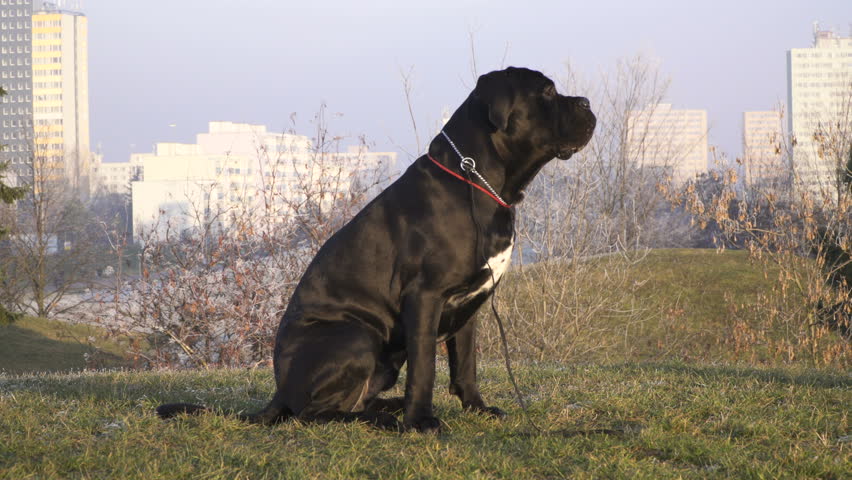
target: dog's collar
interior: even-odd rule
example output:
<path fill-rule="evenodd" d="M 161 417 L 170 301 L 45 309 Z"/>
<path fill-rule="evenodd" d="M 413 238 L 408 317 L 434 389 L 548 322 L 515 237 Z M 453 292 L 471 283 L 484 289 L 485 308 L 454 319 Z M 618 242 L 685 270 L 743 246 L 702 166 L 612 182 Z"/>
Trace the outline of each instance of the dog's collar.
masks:
<path fill-rule="evenodd" d="M 472 158 L 463 156 L 447 134 L 442 130 L 441 132 L 446 139 L 461 159 L 459 166 L 460 170 L 465 173 L 472 173 L 477 176 L 480 180 L 487 188 L 481 186 L 451 170 L 440 163 L 427 153 L 429 159 L 443 170 L 466 183 L 467 183 L 485 193 L 502 206 L 506 208 L 512 207 L 504 201 L 484 178 L 476 169 L 476 163 Z"/>

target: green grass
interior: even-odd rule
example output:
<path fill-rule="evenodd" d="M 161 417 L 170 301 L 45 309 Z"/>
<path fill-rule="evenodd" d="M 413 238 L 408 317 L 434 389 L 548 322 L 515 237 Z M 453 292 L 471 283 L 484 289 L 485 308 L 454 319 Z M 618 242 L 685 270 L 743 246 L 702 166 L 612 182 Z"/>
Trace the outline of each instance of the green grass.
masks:
<path fill-rule="evenodd" d="M 518 379 L 529 406 L 530 422 L 518 408 L 498 355 L 492 319 L 484 319 L 480 338 L 486 360 L 479 376 L 485 400 L 510 412 L 502 423 L 461 411 L 458 400 L 448 394 L 445 359 L 440 358 L 435 401 L 436 414 L 446 423 L 440 436 L 380 432 L 359 424 L 306 425 L 291 421 L 272 427 L 254 426 L 211 414 L 164 422 L 155 417 L 152 409 L 162 402 L 189 401 L 227 409 L 252 410 L 262 407 L 272 394 L 272 374 L 269 369 L 149 372 L 22 373 L 85 368 L 88 338 L 120 366 L 122 345 L 105 339 L 102 330 L 28 318 L 0 332 L 0 406 L 0 479 L 47 478 L 560 478 L 852 478 L 852 430 L 849 424 L 852 384 L 848 361 L 849 344 L 833 338 L 848 354 L 830 368 L 810 369 L 807 361 L 789 362 L 772 355 L 742 357 L 727 341 L 734 322 L 755 311 L 731 306 L 748 306 L 771 287 L 775 272 L 765 273 L 742 252 L 658 250 L 624 273 L 615 310 L 597 309 L 581 327 L 590 331 L 570 346 L 579 354 L 559 357 L 563 344 L 552 343 L 545 363 L 520 362 L 520 349 L 542 338 L 552 339 L 570 319 L 564 312 L 579 311 L 613 282 L 612 264 L 601 258 L 573 279 L 555 269 L 541 285 L 577 284 L 576 294 L 548 324 L 533 314 L 542 302 L 534 295 L 522 296 L 523 285 L 539 285 L 533 268 L 525 284 L 514 270 L 498 293 L 515 358 Z M 629 317 L 620 314 L 639 304 L 641 314 Z M 538 434 L 530 420 L 545 431 Z"/>
<path fill-rule="evenodd" d="M 125 357 L 123 344 L 107 339 L 105 330 L 92 326 L 78 325 L 32 317 L 25 317 L 11 325 L 0 326 L 0 371 L 10 373 L 67 371 L 72 370 L 81 370 L 88 367 L 130 367 L 131 361 Z"/>
<path fill-rule="evenodd" d="M 760 265 L 750 262 L 746 251 L 725 251 L 720 253 L 715 250 L 701 249 L 672 249 L 651 251 L 644 261 L 637 265 L 633 274 L 638 281 L 644 282 L 636 291 L 637 296 L 674 299 L 684 311 L 683 321 L 694 324 L 721 323 L 728 314 L 724 307 L 727 293 L 734 301 L 748 301 L 771 288 L 776 271 L 765 277 Z"/>
<path fill-rule="evenodd" d="M 751 260 L 746 251 L 680 250 L 655 250 L 632 273 L 635 277 L 648 279 L 634 294 L 637 299 L 655 306 L 663 315 L 639 328 L 634 336 L 643 340 L 646 346 L 663 345 L 656 353 L 649 349 L 637 356 L 639 360 L 674 358 L 690 362 L 734 363 L 770 366 L 784 364 L 816 365 L 847 369 L 852 363 L 852 351 L 849 341 L 836 332 L 815 333 L 812 328 L 815 307 L 809 306 L 802 292 L 789 285 L 786 295 L 782 295 L 778 280 L 780 267 L 770 262 L 763 263 Z M 801 259 L 801 264 L 784 266 L 805 277 L 805 269 L 815 267 L 813 260 Z"/>
<path fill-rule="evenodd" d="M 751 263 L 744 251 L 729 251 L 719 254 L 714 250 L 677 249 L 652 251 L 641 263 L 628 267 L 611 263 L 606 258 L 595 260 L 576 275 L 555 269 L 549 282 L 539 282 L 534 266 L 524 266 L 528 276 L 524 279 L 517 268 L 511 270 L 498 290 L 498 303 L 505 320 L 515 358 L 559 360 L 565 362 L 616 362 L 676 360 L 699 363 L 741 363 L 771 366 L 777 363 L 776 355 L 761 351 L 735 352 L 728 343 L 735 320 L 753 313 L 746 311 L 760 293 L 769 291 L 778 272 L 772 271 L 765 277 L 760 265 Z M 10 327 L 0 327 L 0 370 L 12 373 L 79 370 L 88 367 L 100 368 L 132 365 L 123 352 L 124 343 L 105 338 L 105 331 L 97 328 L 28 317 Z M 602 295 L 612 297 L 609 307 L 616 307 L 616 314 L 605 310 L 592 312 L 587 324 L 581 323 L 573 329 L 566 329 L 564 325 L 572 325 L 571 310 L 546 321 L 541 313 L 542 291 L 528 291 L 541 283 L 576 291 L 574 310 L 581 312 Z M 481 314 L 480 343 L 484 356 L 502 358 L 497 330 L 488 307 Z M 613 282 L 611 270 L 624 268 L 625 278 L 618 286 L 625 291 L 615 293 L 610 290 Z M 622 314 L 632 309 L 641 310 L 636 319 Z M 556 330 L 565 335 L 560 341 L 553 340 Z M 83 355 L 96 353 L 94 360 L 87 362 Z M 747 307 L 732 314 L 731 305 Z M 796 359 L 807 365 L 807 357 L 801 356 Z M 538 351 L 537 345 L 547 345 Z"/>
<path fill-rule="evenodd" d="M 564 362 L 638 362 L 675 360 L 692 363 L 716 363 L 770 366 L 782 364 L 848 367 L 852 359 L 849 342 L 835 332 L 826 332 L 819 340 L 819 348 L 811 349 L 808 325 L 815 321 L 807 315 L 812 312 L 798 291 L 789 291 L 782 310 L 769 311 L 780 304 L 769 304 L 766 298 L 777 298 L 778 267 L 750 260 L 747 252 L 698 249 L 651 250 L 640 262 L 626 261 L 619 255 L 601 257 L 572 266 L 566 263 L 537 264 L 511 270 L 497 291 L 497 301 L 509 335 L 514 357 L 518 359 L 558 360 Z M 486 356 L 502 356 L 498 332 L 489 308 L 480 311 L 480 343 Z"/>
<path fill-rule="evenodd" d="M 631 297 L 657 313 L 657 317 L 635 327 L 629 335 L 638 342 L 631 342 L 635 360 L 657 360 L 668 357 L 686 361 L 709 362 L 734 362 L 741 359 L 724 341 L 730 334 L 735 320 L 731 307 L 755 304 L 759 294 L 769 292 L 778 271 L 769 272 L 765 277 L 761 265 L 751 263 L 746 251 L 727 251 L 720 253 L 714 250 L 688 249 L 652 251 L 644 261 L 636 266 L 631 275 L 641 282 Z"/>
<path fill-rule="evenodd" d="M 153 408 L 162 401 L 198 401 L 219 407 L 251 410 L 262 406 L 271 395 L 272 382 L 270 370 L 225 370 L 200 372 L 84 373 L 0 377 L 0 478 L 252 478 L 653 478 L 851 478 L 849 412 L 852 378 L 847 374 L 808 370 L 776 370 L 662 363 L 608 365 L 519 365 L 518 379 L 529 403 L 530 419 L 545 431 L 537 434 L 516 405 L 504 372 L 497 363 L 485 365 L 480 378 L 485 399 L 508 410 L 511 417 L 501 422 L 464 412 L 443 386 L 436 389 L 436 413 L 446 424 L 440 436 L 380 432 L 360 424 L 307 425 L 291 421 L 272 427 L 250 425 L 210 414 L 164 422 L 154 416 Z M 447 384 L 446 365 L 440 365 L 437 385 Z"/>

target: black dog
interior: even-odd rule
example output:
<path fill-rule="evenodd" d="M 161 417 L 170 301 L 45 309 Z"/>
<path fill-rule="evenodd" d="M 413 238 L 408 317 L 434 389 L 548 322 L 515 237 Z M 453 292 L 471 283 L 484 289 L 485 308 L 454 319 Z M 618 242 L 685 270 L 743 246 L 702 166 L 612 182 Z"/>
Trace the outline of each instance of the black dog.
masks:
<path fill-rule="evenodd" d="M 471 317 L 487 298 L 509 265 L 513 241 L 513 211 L 510 205 L 523 199 L 522 192 L 542 167 L 553 158 L 567 159 L 589 141 L 597 121 L 586 98 L 559 95 L 552 80 L 538 72 L 520 68 L 510 68 L 480 76 L 476 87 L 429 146 L 428 154 L 417 159 L 407 171 L 326 242 L 304 273 L 281 320 L 275 343 L 274 368 L 277 390 L 269 405 L 257 413 L 240 417 L 252 422 L 271 423 L 292 417 L 308 420 L 362 420 L 384 427 L 397 428 L 397 420 L 386 411 L 404 410 L 404 428 L 427 432 L 441 429 L 432 406 L 437 342 L 446 341 L 451 375 L 450 391 L 459 397 L 464 408 L 503 417 L 502 410 L 485 405 L 476 383 L 475 324 Z M 379 393 L 393 387 L 405 362 L 408 366 L 404 399 L 378 399 Z M 206 410 L 199 405 L 169 404 L 157 408 L 161 417 Z M 460 165 L 461 155 L 475 159 L 475 167 Z"/>

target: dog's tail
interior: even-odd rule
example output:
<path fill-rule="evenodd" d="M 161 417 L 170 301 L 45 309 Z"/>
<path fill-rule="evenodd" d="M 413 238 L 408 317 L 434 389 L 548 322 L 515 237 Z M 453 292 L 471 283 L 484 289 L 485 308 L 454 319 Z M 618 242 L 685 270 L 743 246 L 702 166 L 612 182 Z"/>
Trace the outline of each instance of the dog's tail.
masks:
<path fill-rule="evenodd" d="M 199 405 L 184 403 L 172 403 L 160 405 L 156 408 L 156 412 L 159 417 L 163 419 L 168 419 L 182 414 L 193 415 L 209 411 L 209 408 Z"/>
<path fill-rule="evenodd" d="M 160 405 L 156 408 L 156 412 L 159 417 L 163 419 L 168 419 L 182 414 L 189 415 L 195 415 L 207 412 L 214 412 L 223 415 L 236 418 L 250 423 L 265 424 L 272 424 L 280 422 L 292 416 L 292 412 L 281 402 L 277 393 L 276 393 L 271 402 L 262 410 L 256 413 L 246 414 L 229 410 L 214 410 L 201 405 L 185 403 L 173 403 Z"/>

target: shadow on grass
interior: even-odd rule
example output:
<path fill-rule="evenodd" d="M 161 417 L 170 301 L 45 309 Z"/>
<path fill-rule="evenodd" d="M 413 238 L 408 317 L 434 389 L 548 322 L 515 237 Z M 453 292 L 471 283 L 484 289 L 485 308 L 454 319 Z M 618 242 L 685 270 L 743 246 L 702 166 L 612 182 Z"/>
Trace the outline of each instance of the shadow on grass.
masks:
<path fill-rule="evenodd" d="M 514 437 L 526 438 L 543 437 L 556 437 L 567 438 L 597 436 L 609 436 L 621 438 L 638 435 L 644 427 L 637 423 L 628 423 L 618 424 L 608 428 L 580 428 L 560 429 L 550 430 L 546 428 L 539 431 L 525 431 L 514 432 L 508 435 Z"/>
<path fill-rule="evenodd" d="M 65 372 L 87 368 L 86 355 L 97 356 L 97 363 L 112 366 L 127 364 L 126 360 L 116 355 L 97 350 L 87 345 L 71 339 L 67 341 L 49 338 L 36 331 L 14 325 L 0 327 L 0 371 L 13 374 L 23 374 L 33 372 Z"/>
<path fill-rule="evenodd" d="M 153 405 L 172 402 L 187 402 L 203 404 L 216 410 L 253 411 L 263 407 L 271 397 L 275 388 L 270 369 L 249 370 L 235 370 L 228 371 L 134 372 L 130 371 L 86 372 L 75 375 L 31 375 L 0 377 L 0 393 L 22 391 L 36 392 L 62 399 L 77 399 L 85 397 L 112 404 L 138 405 L 141 400 Z M 641 376 L 653 371 L 676 374 L 710 382 L 731 379 L 753 379 L 761 382 L 797 385 L 819 388 L 849 388 L 852 384 L 851 376 L 811 370 L 792 372 L 744 367 L 691 365 L 674 363 L 641 363 L 600 366 L 600 370 L 616 372 L 620 376 Z M 536 437 L 541 435 L 568 438 L 599 435 L 619 437 L 632 436 L 641 431 L 642 425 L 628 422 L 615 424 L 563 427 L 551 430 L 544 426 L 542 434 L 527 424 L 506 436 L 516 438 Z"/>
<path fill-rule="evenodd" d="M 793 373 L 774 369 L 763 369 L 748 367 L 709 365 L 693 365 L 678 363 L 665 363 L 644 362 L 640 363 L 622 364 L 600 367 L 614 371 L 637 370 L 645 371 L 652 370 L 688 375 L 711 380 L 727 378 L 752 379 L 767 383 L 775 383 L 822 388 L 847 388 L 852 387 L 852 376 L 814 370 L 805 370 Z"/>
<path fill-rule="evenodd" d="M 263 407 L 272 396 L 274 384 L 269 370 L 250 371 L 251 378 L 246 378 L 246 371 L 236 369 L 222 377 L 222 372 L 182 371 L 151 372 L 126 370 L 86 371 L 65 375 L 61 372 L 47 372 L 0 377 L 0 394 L 11 392 L 37 392 L 41 395 L 48 395 L 61 400 L 87 398 L 109 405 L 139 405 L 141 401 L 156 404 L 178 402 L 201 403 L 215 411 L 256 411 Z M 153 406 L 149 413 L 155 414 Z"/>

